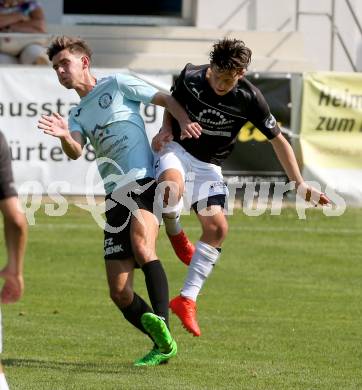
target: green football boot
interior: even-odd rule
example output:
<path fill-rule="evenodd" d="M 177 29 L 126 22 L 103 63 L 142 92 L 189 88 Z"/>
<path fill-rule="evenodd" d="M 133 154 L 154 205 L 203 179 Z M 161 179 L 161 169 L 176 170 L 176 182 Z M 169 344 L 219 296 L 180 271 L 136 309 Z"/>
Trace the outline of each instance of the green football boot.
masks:
<path fill-rule="evenodd" d="M 143 314 L 141 318 L 141 322 L 144 328 L 150 335 L 154 341 L 158 348 L 161 353 L 169 353 L 172 347 L 173 339 L 169 330 L 164 320 L 160 317 L 153 313 L 148 312 Z"/>
<path fill-rule="evenodd" d="M 154 347 L 150 352 L 143 357 L 139 359 L 134 362 L 134 366 L 139 367 L 144 367 L 149 366 L 147 367 L 155 366 L 167 363 L 169 359 L 177 354 L 177 346 L 176 341 L 172 340 L 170 348 L 170 350 L 168 353 L 164 353 L 160 352 L 158 348 Z"/>

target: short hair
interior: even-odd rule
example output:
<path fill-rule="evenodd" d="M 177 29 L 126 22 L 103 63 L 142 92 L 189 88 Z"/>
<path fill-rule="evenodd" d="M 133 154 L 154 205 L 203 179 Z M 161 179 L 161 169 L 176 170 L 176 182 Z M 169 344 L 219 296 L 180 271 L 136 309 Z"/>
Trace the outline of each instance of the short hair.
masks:
<path fill-rule="evenodd" d="M 74 53 L 86 54 L 91 60 L 92 51 L 85 41 L 80 38 L 65 36 L 58 36 L 53 39 L 51 43 L 47 49 L 47 56 L 51 62 L 53 57 L 63 50 L 67 49 L 69 52 Z"/>
<path fill-rule="evenodd" d="M 252 50 L 247 47 L 243 41 L 235 39 L 224 38 L 214 44 L 209 56 L 211 65 L 215 65 L 220 71 L 239 71 L 247 68 L 251 61 Z"/>

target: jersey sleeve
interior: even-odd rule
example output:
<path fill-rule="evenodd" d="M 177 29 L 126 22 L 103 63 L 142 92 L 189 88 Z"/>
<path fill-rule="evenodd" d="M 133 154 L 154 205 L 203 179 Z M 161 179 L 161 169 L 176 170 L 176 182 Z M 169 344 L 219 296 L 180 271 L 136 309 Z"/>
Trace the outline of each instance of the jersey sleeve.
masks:
<path fill-rule="evenodd" d="M 253 90 L 254 98 L 251 105 L 250 110 L 250 116 L 247 118 L 270 140 L 277 136 L 280 132 L 280 129 L 275 118 L 271 113 L 268 105 L 264 97 L 258 88 L 254 87 Z"/>
<path fill-rule="evenodd" d="M 159 90 L 144 81 L 134 76 L 127 74 L 116 74 L 116 78 L 118 87 L 121 92 L 127 99 L 141 102 L 145 104 L 150 104 L 154 96 Z"/>
<path fill-rule="evenodd" d="M 183 96 L 182 92 L 184 84 L 185 77 L 187 65 L 186 65 L 179 75 L 176 78 L 171 88 L 171 93 L 173 97 L 175 97 L 176 100 L 181 101 L 182 101 L 182 96 Z"/>
<path fill-rule="evenodd" d="M 82 127 L 79 123 L 75 118 L 75 115 L 78 109 L 77 107 L 73 107 L 70 112 L 68 120 L 68 127 L 70 132 L 76 132 L 76 131 L 80 132 L 83 138 L 84 143 L 88 142 L 87 141 L 87 137 Z"/>

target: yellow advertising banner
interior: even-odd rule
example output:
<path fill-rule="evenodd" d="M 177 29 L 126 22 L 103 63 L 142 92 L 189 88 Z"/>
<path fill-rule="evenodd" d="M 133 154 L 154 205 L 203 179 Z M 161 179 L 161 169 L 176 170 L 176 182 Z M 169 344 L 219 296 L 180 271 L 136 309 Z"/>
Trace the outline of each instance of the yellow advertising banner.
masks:
<path fill-rule="evenodd" d="M 304 79 L 302 108 L 301 129 L 300 133 L 304 162 L 309 165 L 312 163 L 325 168 L 341 168 L 362 169 L 362 74 L 352 73 L 318 72 L 305 74 Z"/>
<path fill-rule="evenodd" d="M 326 184 L 333 185 L 338 190 L 362 201 L 362 73 L 312 72 L 304 74 L 301 122 L 300 141 L 302 150 L 304 170 L 309 179 L 315 179 Z"/>

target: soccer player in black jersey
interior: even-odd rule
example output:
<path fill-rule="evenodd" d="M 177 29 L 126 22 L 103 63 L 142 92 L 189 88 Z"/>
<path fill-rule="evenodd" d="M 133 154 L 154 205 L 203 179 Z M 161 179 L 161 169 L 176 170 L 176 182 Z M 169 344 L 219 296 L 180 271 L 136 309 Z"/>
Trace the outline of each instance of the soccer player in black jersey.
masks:
<path fill-rule="evenodd" d="M 167 233 L 178 257 L 189 266 L 188 274 L 180 295 L 170 301 L 170 308 L 181 320 L 185 328 L 195 336 L 201 334 L 196 318 L 196 299 L 205 281 L 211 272 L 220 255 L 222 244 L 227 234 L 228 226 L 224 211 L 225 202 L 228 194 L 223 178 L 220 165 L 230 154 L 235 144 L 238 133 L 245 123 L 249 121 L 263 133 L 270 142 L 290 181 L 294 181 L 299 191 L 306 194 L 307 200 L 312 196 L 322 204 L 328 204 L 330 199 L 315 189 L 307 186 L 300 173 L 293 150 L 288 142 L 283 136 L 261 92 L 244 77 L 251 60 L 251 51 L 242 41 L 233 39 L 223 39 L 215 44 L 210 54 L 210 64 L 198 66 L 187 64 L 172 87 L 172 94 L 185 109 L 191 120 L 199 123 L 203 130 L 181 131 L 177 121 L 166 111 L 162 128 L 152 141 L 153 148 L 158 154 L 155 167 L 158 182 L 166 184 L 165 202 L 168 206 L 164 215 L 164 221 Z M 196 213 L 202 228 L 200 240 L 193 246 L 183 231 L 179 222 L 181 199 L 184 192 Z"/>

